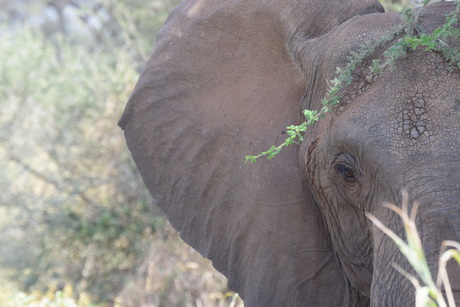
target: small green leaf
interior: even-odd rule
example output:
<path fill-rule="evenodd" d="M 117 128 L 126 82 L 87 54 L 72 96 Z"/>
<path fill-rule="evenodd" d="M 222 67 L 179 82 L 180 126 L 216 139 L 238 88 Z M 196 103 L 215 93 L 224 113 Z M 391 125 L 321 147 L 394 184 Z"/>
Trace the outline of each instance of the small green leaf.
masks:
<path fill-rule="evenodd" d="M 314 110 L 310 110 L 306 109 L 303 112 L 304 116 L 308 119 L 306 120 L 310 120 L 316 117 L 318 113 L 318 112 Z"/>
<path fill-rule="evenodd" d="M 256 162 L 257 158 L 255 156 L 247 155 L 249 156 L 245 156 L 245 163 L 252 163 Z"/>

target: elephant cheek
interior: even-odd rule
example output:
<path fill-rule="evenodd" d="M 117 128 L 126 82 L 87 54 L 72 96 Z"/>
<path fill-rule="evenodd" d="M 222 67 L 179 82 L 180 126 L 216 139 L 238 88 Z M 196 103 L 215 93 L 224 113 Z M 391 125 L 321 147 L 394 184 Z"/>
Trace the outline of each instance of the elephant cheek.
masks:
<path fill-rule="evenodd" d="M 405 262 L 399 250 L 391 240 L 374 227 L 374 268 L 370 293 L 371 301 L 371 306 L 392 306 L 396 307 L 411 306 L 415 306 L 415 291 L 412 284 L 401 274 L 394 268 L 393 264 L 400 265 Z M 409 269 L 406 265 L 403 269 Z"/>

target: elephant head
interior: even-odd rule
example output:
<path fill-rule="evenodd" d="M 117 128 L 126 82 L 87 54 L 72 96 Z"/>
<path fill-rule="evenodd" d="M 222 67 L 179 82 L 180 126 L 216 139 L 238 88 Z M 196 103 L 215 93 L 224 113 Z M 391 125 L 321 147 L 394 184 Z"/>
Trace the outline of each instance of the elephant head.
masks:
<path fill-rule="evenodd" d="M 258 153 L 284 140 L 287 126 L 303 122 L 301 109 L 318 109 L 338 66 L 343 66 L 349 53 L 357 49 L 367 41 L 386 36 L 403 22 L 399 14 L 385 13 L 377 0 L 304 1 L 298 0 L 186 0 L 175 9 L 158 35 L 156 48 L 139 80 L 119 123 L 124 130 L 129 149 L 152 196 L 185 241 L 213 262 L 214 267 L 228 278 L 230 288 L 238 292 L 248 306 L 409 306 L 415 300 L 412 285 L 390 264 L 395 263 L 409 271 L 409 267 L 392 242 L 365 217 L 370 212 L 401 236 L 403 230 L 398 216 L 382 206 L 382 202 L 401 203 L 401 187 L 420 202 L 417 222 L 433 271 L 437 270 L 438 249 L 443 239 L 460 240 L 460 121 L 460 81 L 458 72 L 448 70 L 448 64 L 441 54 L 416 50 L 397 60 L 393 68 L 373 76 L 368 67 L 372 58 L 380 58 L 384 48 L 379 48 L 354 71 L 352 83 L 344 89 L 341 103 L 307 131 L 302 144 L 288 147 L 272 160 L 261 160 L 253 164 L 245 164 L 245 155 Z M 419 20 L 427 30 L 444 24 L 444 14 L 455 8 L 453 4 L 439 3 L 427 7 Z M 454 289 L 460 290 L 459 271 L 452 267 L 451 281 Z"/>

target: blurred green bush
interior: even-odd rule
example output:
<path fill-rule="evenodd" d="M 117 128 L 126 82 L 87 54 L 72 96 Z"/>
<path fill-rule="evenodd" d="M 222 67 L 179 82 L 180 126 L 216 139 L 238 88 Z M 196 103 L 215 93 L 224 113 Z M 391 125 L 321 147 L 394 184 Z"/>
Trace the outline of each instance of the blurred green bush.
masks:
<path fill-rule="evenodd" d="M 21 0 L 0 0 L 3 9 L 0 13 L 0 130 L 0 198 L 0 306 L 197 306 L 234 306 L 242 301 L 226 287 L 226 279 L 205 260 L 182 241 L 165 220 L 143 184 L 125 144 L 123 134 L 117 123 L 141 70 L 152 51 L 156 34 L 169 12 L 180 0 Z"/>
<path fill-rule="evenodd" d="M 0 87 L 1 106 L 0 121 L 0 185 L 3 192 L 0 196 L 1 223 L 0 252 L 0 265 L 8 270 L 25 290 L 48 286 L 53 283 L 64 285 L 70 283 L 81 292 L 88 292 L 98 301 L 112 299 L 136 266 L 140 264 L 151 235 L 163 222 L 158 210 L 149 205 L 151 201 L 140 180 L 124 144 L 123 136 L 116 124 L 137 78 L 135 53 L 123 44 L 116 47 L 83 45 L 58 32 L 47 38 L 42 31 L 27 27 L 9 27 L 4 24 L 0 30 L 2 42 L 0 49 L 1 64 Z"/>
<path fill-rule="evenodd" d="M 420 0 L 379 0 L 384 7 L 386 12 L 393 12 L 400 11 L 407 7 L 411 6 L 413 7 L 420 6 L 422 1 Z"/>

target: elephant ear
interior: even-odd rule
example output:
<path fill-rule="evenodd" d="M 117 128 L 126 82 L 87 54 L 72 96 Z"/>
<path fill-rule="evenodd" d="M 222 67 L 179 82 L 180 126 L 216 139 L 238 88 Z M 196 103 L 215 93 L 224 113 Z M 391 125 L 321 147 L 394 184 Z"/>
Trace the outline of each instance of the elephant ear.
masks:
<path fill-rule="evenodd" d="M 247 306 L 332 306 L 349 305 L 352 299 L 348 285 L 335 258 L 320 214 L 305 184 L 299 164 L 298 146 L 291 146 L 271 161 L 263 160 L 253 164 L 245 164 L 245 155 L 259 153 L 284 140 L 286 126 L 301 123 L 299 103 L 305 90 L 304 80 L 286 51 L 287 40 L 294 30 L 305 29 L 304 35 L 320 35 L 319 31 L 309 33 L 304 21 L 313 22 L 314 12 L 308 12 L 309 2 L 300 3 L 284 1 L 286 8 L 275 2 L 194 0 L 183 2 L 171 15 L 158 36 L 156 48 L 139 80 L 119 123 L 124 130 L 128 146 L 144 180 L 154 199 L 186 242 L 212 261 L 215 268 L 228 277 L 229 287 L 240 293 Z M 368 4 L 349 10 L 351 16 L 369 8 Z M 274 17 L 277 11 L 293 16 L 292 21 Z M 338 22 L 347 17 L 321 19 Z M 343 10 L 341 3 L 336 10 Z"/>

